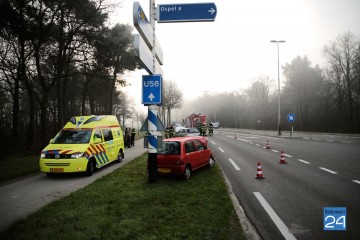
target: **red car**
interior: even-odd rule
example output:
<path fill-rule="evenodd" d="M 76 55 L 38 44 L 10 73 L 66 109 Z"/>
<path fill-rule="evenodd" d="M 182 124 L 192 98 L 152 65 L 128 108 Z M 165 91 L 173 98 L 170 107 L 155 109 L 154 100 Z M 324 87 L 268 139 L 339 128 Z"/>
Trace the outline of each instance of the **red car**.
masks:
<path fill-rule="evenodd" d="M 199 137 L 189 136 L 187 137 L 179 137 L 171 138 L 163 140 L 162 147 L 158 151 L 157 156 L 157 160 L 158 172 L 164 174 L 169 174 L 182 175 L 186 179 L 190 179 L 192 171 L 196 170 L 206 165 L 210 166 L 214 166 L 215 160 L 211 150 L 207 146 L 207 139 L 204 137 Z"/>

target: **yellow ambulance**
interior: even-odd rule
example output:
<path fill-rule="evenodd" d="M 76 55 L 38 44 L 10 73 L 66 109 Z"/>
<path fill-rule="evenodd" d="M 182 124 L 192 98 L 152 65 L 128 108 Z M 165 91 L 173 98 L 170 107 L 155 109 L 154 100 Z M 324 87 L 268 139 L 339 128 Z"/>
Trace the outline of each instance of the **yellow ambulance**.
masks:
<path fill-rule="evenodd" d="M 124 141 L 122 131 L 119 122 L 115 116 L 107 115 L 93 116 L 82 116 L 72 117 L 60 132 L 54 138 L 50 140 L 50 144 L 42 150 L 39 163 L 41 171 L 45 173 L 49 176 L 58 173 L 83 172 L 90 177 L 94 171 L 114 161 L 121 162 L 124 157 Z"/>

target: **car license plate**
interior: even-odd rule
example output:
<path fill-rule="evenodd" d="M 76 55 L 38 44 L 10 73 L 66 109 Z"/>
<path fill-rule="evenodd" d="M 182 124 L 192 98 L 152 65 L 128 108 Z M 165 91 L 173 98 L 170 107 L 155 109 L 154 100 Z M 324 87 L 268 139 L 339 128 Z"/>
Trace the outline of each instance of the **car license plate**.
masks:
<path fill-rule="evenodd" d="M 64 171 L 64 169 L 62 168 L 50 168 L 50 172 L 57 173 L 63 173 Z"/>
<path fill-rule="evenodd" d="M 158 172 L 165 173 L 171 173 L 171 169 L 169 168 L 158 168 Z"/>

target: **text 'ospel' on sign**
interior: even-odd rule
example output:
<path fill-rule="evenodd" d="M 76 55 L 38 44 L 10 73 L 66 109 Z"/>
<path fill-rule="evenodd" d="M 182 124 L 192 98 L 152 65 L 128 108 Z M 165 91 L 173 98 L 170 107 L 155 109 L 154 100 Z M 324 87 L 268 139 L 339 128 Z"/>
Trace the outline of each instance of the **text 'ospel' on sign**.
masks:
<path fill-rule="evenodd" d="M 170 6 L 172 7 L 161 6 L 160 9 L 161 12 L 172 12 L 181 11 L 182 9 L 182 7 L 180 6 Z"/>

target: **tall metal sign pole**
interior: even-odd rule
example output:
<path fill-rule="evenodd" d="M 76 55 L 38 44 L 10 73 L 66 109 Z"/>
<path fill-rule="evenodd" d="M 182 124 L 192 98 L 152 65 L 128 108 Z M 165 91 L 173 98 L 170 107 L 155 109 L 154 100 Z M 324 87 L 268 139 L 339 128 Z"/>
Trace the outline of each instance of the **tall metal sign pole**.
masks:
<path fill-rule="evenodd" d="M 143 104 L 148 106 L 148 115 L 147 127 L 143 127 L 148 133 L 147 139 L 148 153 L 148 168 L 149 182 L 153 183 L 157 181 L 157 150 L 159 139 L 161 143 L 162 135 L 159 131 L 163 131 L 164 127 L 157 115 L 158 110 L 157 105 L 161 105 L 162 85 L 162 70 L 160 66 L 163 64 L 163 55 L 161 47 L 155 35 L 155 20 L 160 23 L 183 22 L 197 22 L 214 21 L 217 13 L 216 5 L 212 3 L 170 4 L 164 4 L 155 6 L 155 0 L 150 0 L 150 22 L 146 17 L 146 15 L 138 2 L 134 2 L 133 15 L 134 25 L 140 34 L 134 36 L 134 46 L 135 54 L 138 58 L 139 62 L 150 75 L 148 76 L 143 76 Z"/>
<path fill-rule="evenodd" d="M 281 133 L 281 117 L 280 102 L 281 90 L 280 85 L 280 81 L 279 64 L 279 43 L 285 43 L 285 41 L 283 40 L 272 40 L 269 42 L 276 43 L 277 43 L 277 47 L 278 63 L 278 134 L 280 137 Z"/>
<path fill-rule="evenodd" d="M 134 46 L 135 54 L 138 58 L 139 62 L 150 75 L 143 75 L 142 78 L 143 91 L 142 103 L 148 107 L 148 117 L 142 129 L 148 133 L 144 142 L 148 149 L 148 170 L 149 182 L 153 183 L 157 181 L 157 155 L 158 139 L 161 143 L 162 135 L 159 130 L 163 131 L 164 128 L 160 120 L 157 116 L 157 105 L 161 105 L 162 101 L 161 94 L 162 96 L 162 75 L 161 77 L 162 70 L 160 66 L 163 64 L 163 56 L 161 47 L 155 35 L 155 21 L 156 15 L 155 0 L 150 0 L 150 22 L 147 18 L 139 2 L 134 2 L 133 9 L 133 17 L 134 25 L 140 34 L 134 36 Z"/>
<path fill-rule="evenodd" d="M 157 105 L 148 105 L 148 134 L 149 132 L 148 139 L 148 158 L 149 168 L 148 172 L 149 182 L 153 183 L 157 181 L 157 133 L 158 135 L 157 126 Z M 156 70 L 156 64 L 155 51 L 156 47 L 155 26 L 155 15 L 156 13 L 155 0 L 150 0 L 150 23 L 152 28 L 153 38 L 152 57 L 153 55 L 153 68 L 152 70 L 155 74 Z"/>

